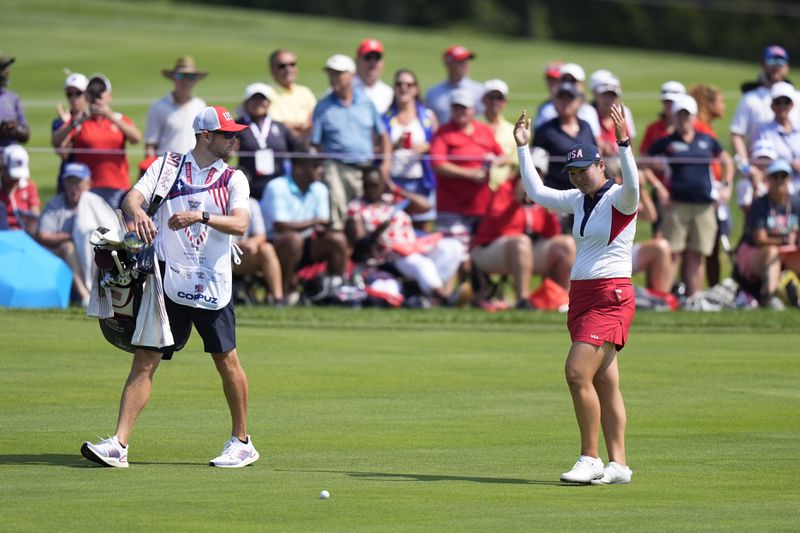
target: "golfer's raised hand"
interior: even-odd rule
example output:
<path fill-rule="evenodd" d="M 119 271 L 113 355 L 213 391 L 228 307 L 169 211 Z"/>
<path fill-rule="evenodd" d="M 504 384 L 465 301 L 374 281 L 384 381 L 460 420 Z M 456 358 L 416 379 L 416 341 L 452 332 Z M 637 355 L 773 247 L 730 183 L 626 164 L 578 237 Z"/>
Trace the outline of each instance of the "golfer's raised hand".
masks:
<path fill-rule="evenodd" d="M 527 146 L 530 141 L 530 119 L 527 119 L 526 110 L 523 110 L 514 127 L 514 138 L 517 146 Z"/>
<path fill-rule="evenodd" d="M 149 245 L 154 241 L 157 233 L 157 227 L 150 217 L 148 217 L 145 211 L 140 209 L 134 214 L 134 228 L 138 237 L 143 241 Z"/>
<path fill-rule="evenodd" d="M 621 101 L 620 103 L 611 105 L 610 115 L 614 123 L 615 136 L 618 141 L 628 137 L 624 106 Z"/>

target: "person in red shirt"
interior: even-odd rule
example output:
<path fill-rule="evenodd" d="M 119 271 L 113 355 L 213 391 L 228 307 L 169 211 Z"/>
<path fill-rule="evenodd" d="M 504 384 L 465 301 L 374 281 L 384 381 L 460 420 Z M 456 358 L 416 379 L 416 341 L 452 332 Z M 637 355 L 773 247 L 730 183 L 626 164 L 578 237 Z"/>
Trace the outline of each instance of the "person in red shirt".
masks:
<path fill-rule="evenodd" d="M 125 149 L 126 143 L 136 144 L 141 141 L 141 133 L 129 117 L 113 111 L 110 106 L 111 98 L 111 83 L 104 75 L 96 74 L 90 79 L 86 92 L 89 108 L 88 113 L 81 113 L 73 117 L 69 123 L 69 134 L 64 138 L 62 147 L 70 147 L 75 150 L 74 161 L 86 164 L 91 170 L 91 191 L 101 196 L 114 208 L 118 207 L 122 197 L 130 188 L 129 166 Z"/>
<path fill-rule="evenodd" d="M 4 149 L 2 155 L 2 176 L 0 182 L 0 203 L 6 206 L 6 214 L 8 229 L 13 230 L 23 229 L 31 233 L 35 232 L 41 208 L 41 203 L 36 186 L 30 179 L 29 158 L 27 151 L 19 145 L 13 144 Z"/>
<path fill-rule="evenodd" d="M 506 163 L 507 158 L 488 126 L 475 120 L 474 97 L 467 91 L 457 90 L 452 93 L 451 119 L 437 131 L 431 142 L 432 165 L 437 179 L 437 222 L 438 230 L 457 238 L 467 247 L 482 215 L 486 212 L 491 192 L 488 185 L 490 168 Z"/>

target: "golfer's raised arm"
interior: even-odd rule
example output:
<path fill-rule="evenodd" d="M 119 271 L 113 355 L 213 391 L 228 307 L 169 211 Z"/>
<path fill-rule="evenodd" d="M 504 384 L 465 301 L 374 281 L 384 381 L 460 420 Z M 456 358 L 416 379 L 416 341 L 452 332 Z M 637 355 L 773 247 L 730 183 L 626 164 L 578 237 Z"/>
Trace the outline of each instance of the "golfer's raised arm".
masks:
<path fill-rule="evenodd" d="M 533 164 L 529 147 L 530 135 L 530 121 L 527 117 L 525 109 L 514 126 L 514 136 L 518 149 L 518 154 L 520 165 L 520 172 L 527 195 L 536 203 L 551 209 L 562 209 L 564 205 L 562 201 L 565 196 L 562 191 L 558 191 L 544 185 L 540 176 Z"/>
<path fill-rule="evenodd" d="M 624 107 L 621 103 L 611 107 L 611 116 L 614 123 L 616 137 L 619 151 L 622 179 L 622 190 L 615 203 L 616 207 L 625 214 L 633 214 L 638 208 L 640 195 L 638 170 L 633 155 L 630 140 L 627 134 L 627 127 L 625 117 Z"/>

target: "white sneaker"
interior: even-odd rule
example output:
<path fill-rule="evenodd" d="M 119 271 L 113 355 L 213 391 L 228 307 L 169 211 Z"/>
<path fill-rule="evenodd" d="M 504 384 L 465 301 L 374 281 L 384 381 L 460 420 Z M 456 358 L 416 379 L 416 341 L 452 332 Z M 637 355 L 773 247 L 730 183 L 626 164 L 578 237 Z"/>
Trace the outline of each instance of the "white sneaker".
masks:
<path fill-rule="evenodd" d="M 590 481 L 593 484 L 619 484 L 630 483 L 632 475 L 632 470 L 627 466 L 614 462 L 610 462 L 607 467 L 605 467 L 602 478 Z"/>
<path fill-rule="evenodd" d="M 599 458 L 595 458 L 585 455 L 581 455 L 578 460 L 570 471 L 561 474 L 560 479 L 562 483 L 581 484 L 589 484 L 593 480 L 602 478 L 604 474 L 603 462 Z"/>
<path fill-rule="evenodd" d="M 212 466 L 228 468 L 237 468 L 246 466 L 255 462 L 259 459 L 260 455 L 254 447 L 248 434 L 246 444 L 241 442 L 236 436 L 232 436 L 231 438 L 225 445 L 220 456 L 210 461 L 209 465 Z"/>
<path fill-rule="evenodd" d="M 101 440 L 96 444 L 87 441 L 81 447 L 81 453 L 85 458 L 102 466 L 124 468 L 128 468 L 128 447 L 123 447 L 119 442 L 116 436 Z"/>

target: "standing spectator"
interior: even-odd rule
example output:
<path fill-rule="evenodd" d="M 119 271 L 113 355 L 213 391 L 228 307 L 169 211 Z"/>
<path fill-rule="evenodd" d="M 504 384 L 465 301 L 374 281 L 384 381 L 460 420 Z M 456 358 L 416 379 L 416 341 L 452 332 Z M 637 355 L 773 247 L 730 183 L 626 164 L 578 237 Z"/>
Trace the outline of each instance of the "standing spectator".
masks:
<path fill-rule="evenodd" d="M 734 153 L 743 164 L 748 163 L 748 147 L 757 137 L 762 127 L 773 120 L 771 87 L 777 83 L 786 81 L 789 71 L 789 55 L 782 46 L 772 45 L 766 48 L 763 55 L 762 70 L 760 77 L 761 85 L 743 94 L 739 102 L 730 126 L 731 138 Z M 789 118 L 795 128 L 800 127 L 800 110 L 793 108 L 790 113 Z"/>
<path fill-rule="evenodd" d="M 420 100 L 420 91 L 416 75 L 408 69 L 400 69 L 395 73 L 394 80 L 395 91 L 393 104 L 384 116 L 387 130 L 392 147 L 391 180 L 399 187 L 407 191 L 424 196 L 431 208 L 425 213 L 410 214 L 416 227 L 421 229 L 436 218 L 436 194 L 435 179 L 430 160 L 424 157 L 430 150 L 430 143 L 434 133 L 438 128 L 438 122 L 433 111 L 423 105 Z"/>
<path fill-rule="evenodd" d="M 601 132 L 597 112 L 594 107 L 584 101 L 584 85 L 586 77 L 585 72 L 581 66 L 574 63 L 565 63 L 560 68 L 560 75 L 559 80 L 561 83 L 568 82 L 574 84 L 580 94 L 581 101 L 577 113 L 578 117 L 589 124 L 592 130 L 594 137 L 599 137 Z M 558 113 L 556 106 L 555 100 L 551 99 L 540 106 L 537 111 L 537 115 L 533 123 L 534 131 L 545 123 L 557 117 Z"/>
<path fill-rule="evenodd" d="M 192 95 L 192 91 L 197 83 L 207 76 L 207 72 L 197 70 L 195 60 L 190 56 L 184 56 L 177 59 L 173 70 L 162 69 L 162 75 L 173 82 L 174 89 L 151 106 L 148 112 L 144 138 L 145 146 L 145 157 L 160 156 L 166 152 L 181 153 L 189 152 L 195 145 L 194 133 L 191 127 L 193 119 L 206 107 L 206 103 L 201 99 Z"/>
<path fill-rule="evenodd" d="M 564 166 L 564 158 L 572 146 L 579 143 L 596 145 L 596 140 L 590 125 L 578 116 L 578 111 L 582 103 L 582 92 L 573 82 L 565 81 L 560 83 L 555 99 L 556 118 L 548 121 L 536 128 L 533 138 L 533 146 L 543 148 L 550 156 L 548 170 L 544 177 L 545 186 L 561 190 L 574 188 L 567 175 L 563 172 Z"/>
<path fill-rule="evenodd" d="M 237 123 L 249 126 L 239 134 L 239 147 L 238 166 L 246 175 L 250 183 L 251 196 L 257 200 L 262 198 L 265 185 L 272 179 L 286 174 L 288 160 L 280 154 L 296 151 L 299 142 L 285 125 L 271 118 L 270 113 L 271 102 L 276 98 L 274 88 L 262 83 L 252 83 L 245 88 L 242 116 L 237 119 Z"/>
<path fill-rule="evenodd" d="M 354 87 L 363 91 L 372 101 L 380 114 L 386 113 L 393 100 L 393 89 L 380 79 L 384 66 L 384 48 L 381 42 L 372 38 L 367 38 L 361 42 L 356 52 L 356 70 L 357 74 L 354 80 Z"/>
<path fill-rule="evenodd" d="M 296 83 L 298 69 L 297 56 L 287 49 L 276 49 L 269 57 L 270 71 L 276 83 L 276 95 L 274 101 L 272 101 L 270 114 L 273 119 L 282 123 L 300 140 L 306 140 L 310 137 L 312 116 L 317 101 L 310 89 Z"/>
<path fill-rule="evenodd" d="M 431 155 L 433 168 L 437 179 L 437 228 L 446 235 L 456 237 L 469 249 L 470 243 L 481 217 L 486 211 L 491 194 L 488 184 L 490 171 L 493 166 L 504 164 L 507 159 L 489 127 L 475 119 L 475 101 L 472 93 L 464 89 L 453 92 L 452 98 L 450 120 L 437 131 L 431 143 Z"/>
<path fill-rule="evenodd" d="M 335 158 L 327 160 L 325 166 L 325 180 L 330 190 L 331 206 L 331 219 L 334 229 L 343 230 L 348 202 L 363 195 L 362 168 L 371 165 L 375 157 L 375 145 L 379 145 L 384 158 L 380 165 L 384 179 L 390 179 L 391 145 L 382 119 L 371 100 L 361 90 L 355 90 L 353 84 L 355 65 L 351 58 L 340 54 L 329 57 L 324 66 L 330 82 L 331 92 L 318 102 L 314 110 L 311 138 L 311 143 L 326 154 L 335 154 Z"/>
<path fill-rule="evenodd" d="M 797 91 L 789 84 L 785 82 L 779 82 L 772 85 L 770 92 L 772 99 L 771 108 L 774 114 L 774 118 L 760 129 L 757 139 L 770 142 L 775 148 L 777 158 L 789 162 L 792 168 L 792 179 L 790 183 L 790 192 L 795 193 L 800 192 L 800 126 L 792 122 L 791 117 L 798 99 Z"/>
<path fill-rule="evenodd" d="M 590 89 L 594 99 L 591 104 L 596 110 L 599 119 L 600 131 L 598 148 L 603 156 L 617 156 L 619 152 L 615 139 L 613 118 L 611 116 L 611 110 L 612 106 L 619 103 L 622 93 L 620 80 L 610 72 L 606 70 L 599 70 L 590 75 Z M 630 108 L 624 107 L 628 136 L 633 140 L 636 136 L 636 131 Z M 620 167 L 615 161 L 608 170 L 611 175 L 619 176 Z"/>
<path fill-rule="evenodd" d="M 308 157 L 308 149 L 304 146 L 303 155 L 292 160 L 292 174 L 271 180 L 266 186 L 261 203 L 268 238 L 274 246 L 280 262 L 284 295 L 288 297 L 295 291 L 298 270 L 318 262 L 327 261 L 328 278 L 326 283 L 329 289 L 342 284 L 347 261 L 347 243 L 343 232 L 331 228 L 331 212 L 328 191 L 321 181 L 323 170 L 322 160 L 314 157 Z"/>
<path fill-rule="evenodd" d="M 113 111 L 110 106 L 111 100 L 111 83 L 104 75 L 98 74 L 92 76 L 87 87 L 87 96 L 90 114 L 87 118 L 80 114 L 69 121 L 69 133 L 64 139 L 62 146 L 76 149 L 74 161 L 86 164 L 92 172 L 91 190 L 106 200 L 112 208 L 118 207 L 123 196 L 130 188 L 129 166 L 125 149 L 126 143 L 137 144 L 141 139 L 141 133 L 129 117 Z"/>
<path fill-rule="evenodd" d="M 13 144 L 4 148 L 2 154 L 2 180 L 0 184 L 0 202 L 6 206 L 5 214 L 7 221 L 8 228 L 14 230 L 22 229 L 34 234 L 41 207 L 41 203 L 36 185 L 30 178 L 29 156 L 26 150 L 19 145 Z"/>
<path fill-rule="evenodd" d="M 257 275 L 261 277 L 267 289 L 268 295 L 276 306 L 281 306 L 285 304 L 280 263 L 273 245 L 267 241 L 266 229 L 259 202 L 251 196 L 249 202 L 251 216 L 248 228 L 242 236 L 234 236 L 234 242 L 242 250 L 241 263 L 234 262 L 232 267 L 234 276 Z"/>
<path fill-rule="evenodd" d="M 513 125 L 502 115 L 507 105 L 508 86 L 503 80 L 493 79 L 484 83 L 484 93 L 482 100 L 484 107 L 484 117 L 497 142 L 502 148 L 508 159 L 507 164 L 492 167 L 490 174 L 489 185 L 490 189 L 494 191 L 518 170 L 518 161 L 516 153 L 516 146 L 513 136 Z"/>
<path fill-rule="evenodd" d="M 65 165 L 74 159 L 74 154 L 60 149 L 64 140 L 70 133 L 69 122 L 74 118 L 80 116 L 84 118 L 88 115 L 88 102 L 86 98 L 86 91 L 88 84 L 88 78 L 81 73 L 72 73 L 67 76 L 64 85 L 65 95 L 68 102 L 68 109 L 65 109 L 60 102 L 56 108 L 58 116 L 53 120 L 51 128 L 51 143 L 62 160 L 57 181 L 57 193 L 64 192 L 62 178 Z"/>
<path fill-rule="evenodd" d="M 783 304 L 776 296 L 782 269 L 788 269 L 800 275 L 800 253 L 798 249 L 800 226 L 800 196 L 790 194 L 789 185 L 792 169 L 787 161 L 777 160 L 767 169 L 767 180 L 768 194 L 754 200 L 748 215 L 742 240 L 737 250 L 736 263 L 741 275 L 747 280 L 761 283 L 760 305 L 774 309 L 783 309 Z"/>
<path fill-rule="evenodd" d="M 666 156 L 670 171 L 670 200 L 665 215 L 664 236 L 669 242 L 673 255 L 673 262 L 681 261 L 681 277 L 686 285 L 686 293 L 689 297 L 700 289 L 703 277 L 703 258 L 709 256 L 713 250 L 717 234 L 716 206 L 727 202 L 730 196 L 733 174 L 732 160 L 716 139 L 705 133 L 698 132 L 694 127 L 697 113 L 697 103 L 691 96 L 685 95 L 675 99 L 672 106 L 676 121 L 675 131 L 652 145 L 648 151 L 650 156 Z M 721 186 L 715 191 L 710 163 L 718 157 L 722 167 Z"/>
<path fill-rule="evenodd" d="M 90 177 L 90 170 L 84 163 L 66 163 L 61 178 L 64 190 L 46 204 L 39 221 L 37 240 L 66 262 L 73 274 L 73 290 L 83 305 L 88 305 L 90 286 L 87 282 L 90 278 L 85 270 L 81 260 L 83 254 L 79 248 L 87 243 L 76 242 L 74 238 L 75 224 L 80 202 L 98 204 L 108 209 L 103 199 L 89 191 Z"/>
<path fill-rule="evenodd" d="M 463 46 L 453 45 L 444 51 L 443 60 L 447 73 L 447 78 L 443 81 L 429 89 L 425 97 L 425 105 L 433 110 L 437 117 L 439 124 L 449 123 L 452 100 L 452 95 L 458 88 L 470 94 L 477 114 L 483 113 L 482 104 L 480 100 L 484 91 L 483 85 L 469 78 L 470 61 L 475 58 L 475 54 Z"/>
<path fill-rule="evenodd" d="M 19 96 L 15 93 L 7 89 L 9 81 L 10 67 L 17 59 L 0 52 L 0 148 L 13 144 L 26 143 L 30 136 L 29 128 Z"/>

